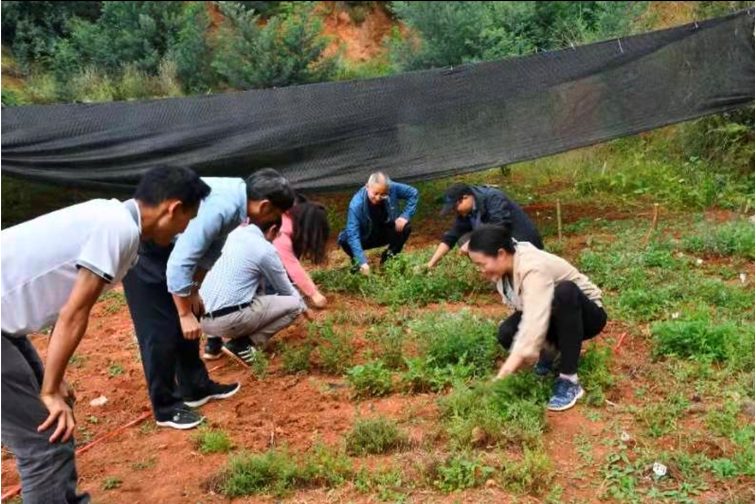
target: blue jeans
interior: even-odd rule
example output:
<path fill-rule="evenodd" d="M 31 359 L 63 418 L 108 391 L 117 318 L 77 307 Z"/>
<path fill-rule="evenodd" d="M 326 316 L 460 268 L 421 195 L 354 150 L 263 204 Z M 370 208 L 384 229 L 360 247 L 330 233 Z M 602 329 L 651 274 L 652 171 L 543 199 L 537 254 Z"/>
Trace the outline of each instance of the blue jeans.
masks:
<path fill-rule="evenodd" d="M 39 434 L 36 429 L 48 417 L 48 411 L 40 397 L 42 374 L 42 364 L 34 348 L 26 337 L 15 337 L 2 334 L 2 442 L 15 455 L 21 480 L 23 504 L 82 504 L 90 501 L 89 494 L 76 494 L 77 478 L 74 441 L 50 443 L 49 439 L 57 425 Z"/>

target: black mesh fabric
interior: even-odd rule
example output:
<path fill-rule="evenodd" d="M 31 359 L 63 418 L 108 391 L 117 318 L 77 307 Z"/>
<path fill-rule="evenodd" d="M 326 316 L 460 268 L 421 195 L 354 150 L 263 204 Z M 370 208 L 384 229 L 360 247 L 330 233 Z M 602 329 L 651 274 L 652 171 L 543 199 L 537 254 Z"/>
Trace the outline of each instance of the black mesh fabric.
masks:
<path fill-rule="evenodd" d="M 301 190 L 335 189 L 363 183 L 367 173 L 380 169 L 399 180 L 412 181 L 474 171 L 548 155 L 743 106 L 755 100 L 755 12 L 751 11 L 646 34 L 514 59 L 404 74 L 385 78 L 150 101 L 15 107 L 2 109 L 2 171 L 6 174 L 64 184 L 126 188 L 135 185 L 143 171 L 158 163 L 180 164 L 194 169 L 203 176 L 246 176 L 264 165 L 278 168 Z"/>

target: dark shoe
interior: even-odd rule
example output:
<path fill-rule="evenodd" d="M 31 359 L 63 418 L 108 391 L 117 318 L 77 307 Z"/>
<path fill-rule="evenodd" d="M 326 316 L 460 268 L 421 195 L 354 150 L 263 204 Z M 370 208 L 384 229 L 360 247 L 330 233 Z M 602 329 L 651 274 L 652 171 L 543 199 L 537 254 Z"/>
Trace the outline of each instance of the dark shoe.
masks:
<path fill-rule="evenodd" d="M 194 428 L 201 424 L 204 420 L 204 418 L 194 411 L 187 409 L 179 409 L 174 412 L 172 417 L 166 420 L 156 422 L 158 426 L 167 427 L 182 430 L 186 430 Z"/>
<path fill-rule="evenodd" d="M 551 360 L 547 360 L 541 357 L 538 361 L 535 366 L 535 372 L 537 376 L 541 377 L 545 377 L 553 371 L 554 362 Z"/>
<path fill-rule="evenodd" d="M 221 337 L 207 336 L 206 343 L 204 348 L 203 357 L 206 360 L 216 360 L 220 358 L 222 353 L 223 342 Z"/>
<path fill-rule="evenodd" d="M 395 255 L 390 249 L 386 249 L 381 255 L 381 257 L 380 264 L 383 265 L 388 261 L 394 257 L 395 257 Z"/>
<path fill-rule="evenodd" d="M 251 367 L 255 360 L 256 349 L 248 338 L 240 338 L 242 339 L 228 340 L 222 347 L 222 352 L 229 356 L 244 367 Z"/>
<path fill-rule="evenodd" d="M 226 384 L 220 384 L 212 382 L 208 391 L 200 397 L 195 399 L 185 399 L 184 402 L 188 407 L 195 408 L 199 407 L 214 399 L 219 400 L 228 398 L 236 394 L 240 389 L 240 383 Z"/>

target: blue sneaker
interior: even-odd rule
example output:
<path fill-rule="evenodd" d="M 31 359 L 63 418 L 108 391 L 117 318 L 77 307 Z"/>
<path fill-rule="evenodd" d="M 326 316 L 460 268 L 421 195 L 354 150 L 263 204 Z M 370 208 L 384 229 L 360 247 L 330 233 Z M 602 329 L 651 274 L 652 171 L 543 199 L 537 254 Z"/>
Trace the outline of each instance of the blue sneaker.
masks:
<path fill-rule="evenodd" d="M 573 383 L 569 380 L 558 378 L 554 387 L 554 394 L 549 401 L 547 405 L 548 410 L 553 411 L 564 411 L 569 409 L 575 405 L 578 399 L 580 399 L 584 394 L 584 389 L 578 384 Z"/>
<path fill-rule="evenodd" d="M 553 369 L 554 362 L 551 360 L 547 360 L 542 358 L 538 360 L 535 366 L 535 371 L 536 375 L 540 377 L 544 377 L 551 373 Z"/>

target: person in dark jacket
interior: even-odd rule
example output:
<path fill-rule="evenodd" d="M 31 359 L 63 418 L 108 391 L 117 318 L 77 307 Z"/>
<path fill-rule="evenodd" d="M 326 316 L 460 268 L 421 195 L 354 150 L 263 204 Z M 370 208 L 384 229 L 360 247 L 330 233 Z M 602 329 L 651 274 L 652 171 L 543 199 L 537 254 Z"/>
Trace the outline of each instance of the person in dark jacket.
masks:
<path fill-rule="evenodd" d="M 400 253 L 411 233 L 410 221 L 417 209 L 418 191 L 413 187 L 393 181 L 382 172 L 376 172 L 370 176 L 366 185 L 353 197 L 349 206 L 346 229 L 339 234 L 338 243 L 354 264 L 354 272 L 358 271 L 369 276 L 370 268 L 364 251 L 370 249 L 388 245 L 387 249 L 382 253 L 381 264 L 391 257 Z M 401 200 L 406 201 L 403 210 L 398 207 Z"/>
<path fill-rule="evenodd" d="M 445 214 L 452 210 L 458 215 L 453 228 L 445 233 L 436 251 L 426 267 L 431 269 L 458 243 L 460 247 L 460 253 L 466 254 L 468 241 L 472 231 L 482 224 L 498 225 L 510 230 L 512 237 L 518 241 L 528 242 L 540 249 L 544 249 L 541 237 L 535 225 L 521 208 L 504 193 L 496 188 L 485 186 L 473 186 L 463 183 L 455 183 L 446 190 L 445 197 L 445 204 L 440 214 Z"/>

